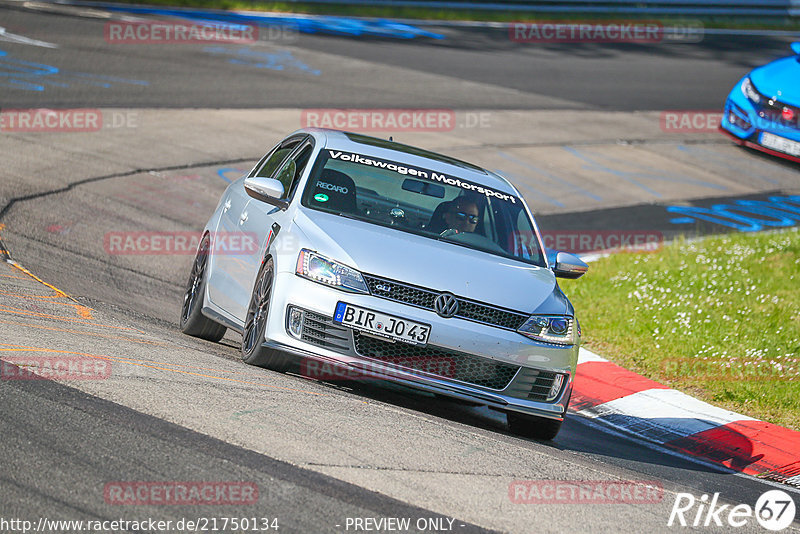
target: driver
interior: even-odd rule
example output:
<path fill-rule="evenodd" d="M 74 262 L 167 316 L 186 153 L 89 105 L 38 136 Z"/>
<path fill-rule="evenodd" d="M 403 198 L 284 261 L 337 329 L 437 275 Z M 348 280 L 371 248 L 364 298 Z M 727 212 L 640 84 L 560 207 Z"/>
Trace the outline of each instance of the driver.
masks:
<path fill-rule="evenodd" d="M 446 224 L 446 228 L 455 230 L 459 233 L 471 233 L 475 231 L 479 218 L 479 210 L 477 204 L 473 201 L 462 198 L 457 200 L 451 204 L 443 217 Z"/>

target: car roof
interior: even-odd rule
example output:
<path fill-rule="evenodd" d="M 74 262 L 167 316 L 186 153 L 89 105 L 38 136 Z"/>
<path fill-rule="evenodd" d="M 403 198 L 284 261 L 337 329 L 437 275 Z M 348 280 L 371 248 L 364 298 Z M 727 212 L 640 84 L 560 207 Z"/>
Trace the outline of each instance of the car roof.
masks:
<path fill-rule="evenodd" d="M 454 158 L 445 155 L 389 140 L 356 133 L 336 130 L 312 128 L 301 131 L 314 135 L 320 139 L 324 148 L 354 152 L 360 154 L 400 162 L 465 180 L 511 194 L 519 197 L 518 191 L 502 176 L 470 163 Z"/>

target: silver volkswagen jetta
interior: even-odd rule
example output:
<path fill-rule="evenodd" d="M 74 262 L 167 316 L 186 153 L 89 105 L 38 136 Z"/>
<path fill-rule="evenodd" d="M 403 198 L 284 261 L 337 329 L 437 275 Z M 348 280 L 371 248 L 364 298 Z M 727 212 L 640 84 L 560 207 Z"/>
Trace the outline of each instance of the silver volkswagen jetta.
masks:
<path fill-rule="evenodd" d="M 555 277 L 578 278 L 588 269 L 580 259 L 560 251 L 550 266 L 535 221 L 518 191 L 501 176 L 463 161 L 387 140 L 338 131 L 309 129 L 295 132 L 272 149 L 249 174 L 230 184 L 205 228 L 186 291 L 180 323 L 183 333 L 218 342 L 228 327 L 242 334 L 242 357 L 245 362 L 281 371 L 301 361 L 306 369 L 319 369 L 320 362 L 371 379 L 387 380 L 506 412 L 512 432 L 540 439 L 553 439 L 565 417 L 577 364 L 580 328 L 571 303 L 559 288 Z"/>

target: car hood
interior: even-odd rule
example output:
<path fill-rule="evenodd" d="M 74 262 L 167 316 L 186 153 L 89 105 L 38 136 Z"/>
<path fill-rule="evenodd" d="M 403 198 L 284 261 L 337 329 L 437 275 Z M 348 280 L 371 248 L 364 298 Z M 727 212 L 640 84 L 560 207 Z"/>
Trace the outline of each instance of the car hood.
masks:
<path fill-rule="evenodd" d="M 773 61 L 773 62 L 753 70 L 750 74 L 751 79 L 758 91 L 766 96 L 778 98 L 782 102 L 796 106 L 800 106 L 800 61 L 797 55 Z"/>
<path fill-rule="evenodd" d="M 366 273 L 440 291 L 448 291 L 460 296 L 526 313 L 545 313 L 560 314 L 572 312 L 572 307 L 558 287 L 554 274 L 549 269 L 533 266 L 448 243 L 327 213 L 306 209 L 298 211 L 295 221 L 317 252 Z"/>

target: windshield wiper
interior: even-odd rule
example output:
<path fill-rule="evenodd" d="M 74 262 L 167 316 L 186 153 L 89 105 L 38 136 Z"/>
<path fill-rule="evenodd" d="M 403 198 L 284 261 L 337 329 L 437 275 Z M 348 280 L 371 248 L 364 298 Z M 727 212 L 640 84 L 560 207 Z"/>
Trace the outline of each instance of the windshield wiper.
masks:
<path fill-rule="evenodd" d="M 356 220 L 364 222 L 373 222 L 371 221 L 363 218 L 351 213 L 345 212 L 339 212 L 335 214 L 337 215 L 346 218 L 354 220 Z"/>

